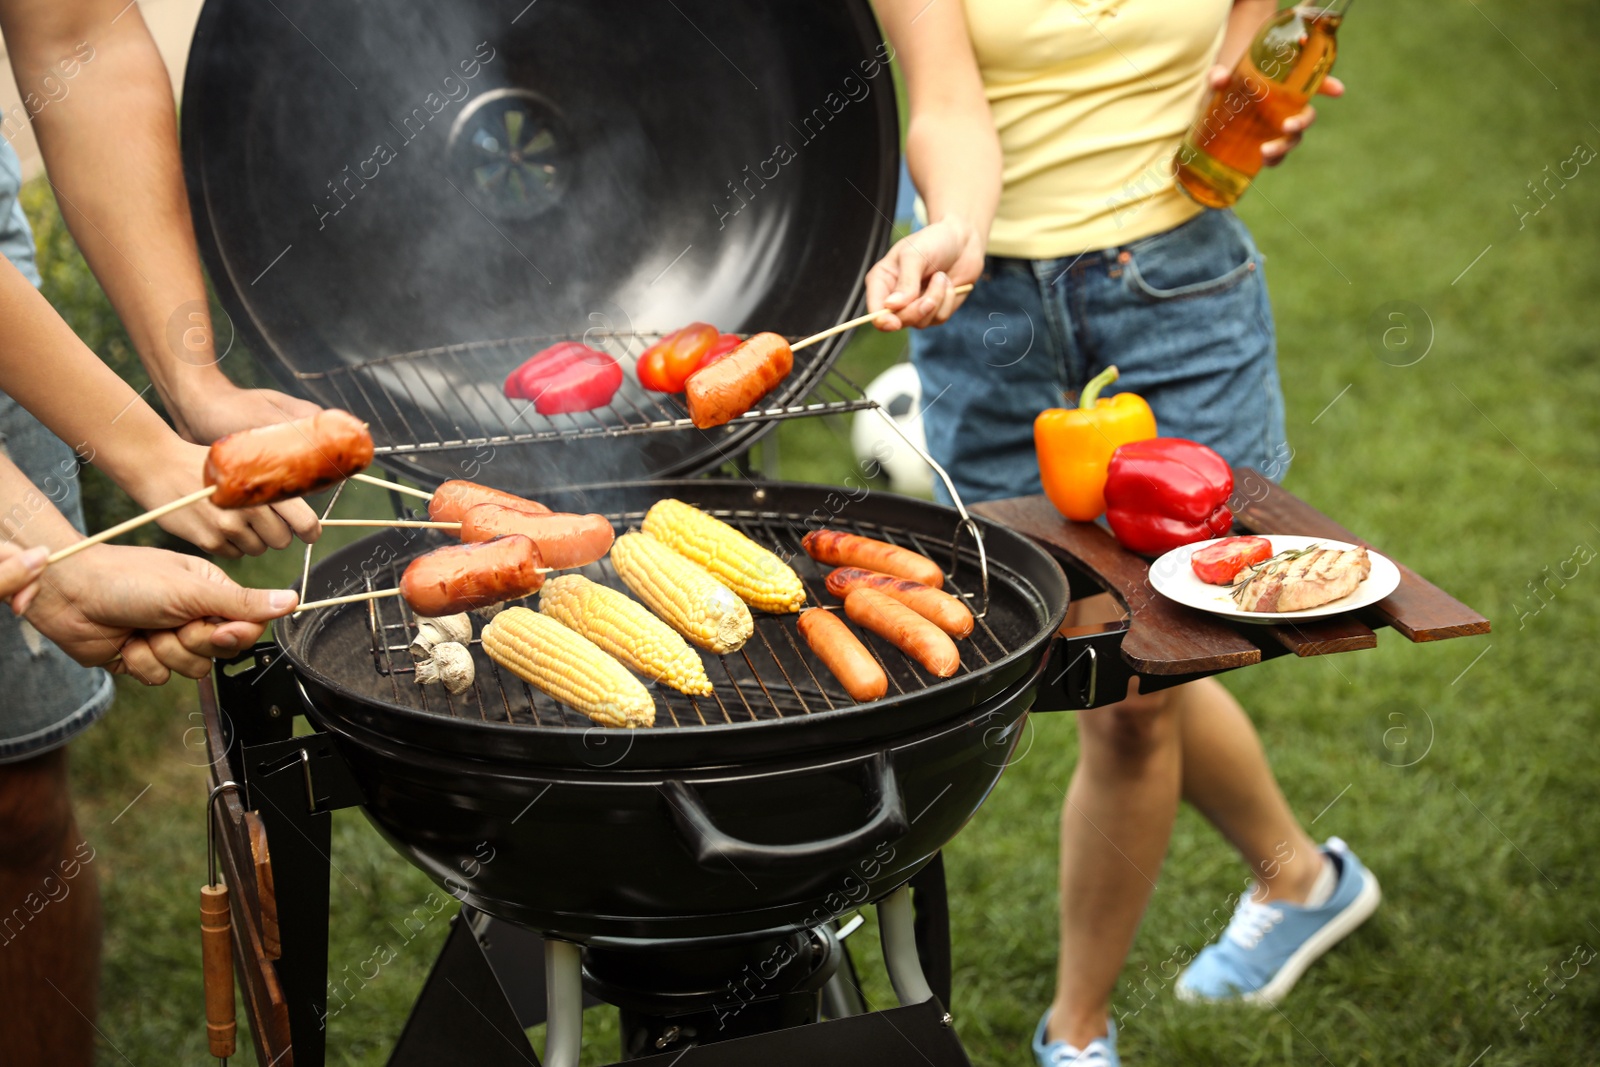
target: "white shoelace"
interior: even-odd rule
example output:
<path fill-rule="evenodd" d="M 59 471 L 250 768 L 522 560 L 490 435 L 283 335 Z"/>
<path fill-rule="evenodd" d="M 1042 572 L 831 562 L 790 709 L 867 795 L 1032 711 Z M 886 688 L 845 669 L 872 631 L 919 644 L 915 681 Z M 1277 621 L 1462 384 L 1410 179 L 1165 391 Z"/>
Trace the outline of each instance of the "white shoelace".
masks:
<path fill-rule="evenodd" d="M 1051 1060 L 1051 1067 L 1110 1067 L 1112 1061 L 1104 1044 L 1099 1040 L 1090 1042 L 1088 1047 L 1080 1051 L 1067 1046 L 1057 1050 Z"/>
<path fill-rule="evenodd" d="M 1282 909 L 1254 901 L 1247 891 L 1241 898 L 1224 935 L 1246 950 L 1254 949 L 1271 929 L 1284 918 Z"/>

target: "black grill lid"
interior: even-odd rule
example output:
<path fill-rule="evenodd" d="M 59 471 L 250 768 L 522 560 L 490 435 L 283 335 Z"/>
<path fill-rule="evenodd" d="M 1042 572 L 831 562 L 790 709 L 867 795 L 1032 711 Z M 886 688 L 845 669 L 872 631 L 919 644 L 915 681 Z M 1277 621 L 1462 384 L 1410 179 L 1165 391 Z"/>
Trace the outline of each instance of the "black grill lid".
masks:
<path fill-rule="evenodd" d="M 234 330 L 292 390 L 368 418 L 387 465 L 430 482 L 462 475 L 516 489 L 685 474 L 713 468 L 772 424 L 755 418 L 711 434 L 689 429 L 601 436 L 609 425 L 667 421 L 682 411 L 629 381 L 613 412 L 546 420 L 498 398 L 503 375 L 552 336 L 584 333 L 630 363 L 652 333 L 701 319 L 733 332 L 772 330 L 796 337 L 825 328 L 857 310 L 865 271 L 887 246 L 896 185 L 897 113 L 887 54 L 865 0 L 794 3 L 712 0 L 491 3 L 485 1 L 207 0 L 190 55 L 182 103 L 183 158 L 202 252 Z M 797 371 L 768 406 L 794 403 L 823 376 L 846 340 L 840 336 L 797 355 Z M 595 435 L 567 440 L 563 428 L 583 424 Z"/>

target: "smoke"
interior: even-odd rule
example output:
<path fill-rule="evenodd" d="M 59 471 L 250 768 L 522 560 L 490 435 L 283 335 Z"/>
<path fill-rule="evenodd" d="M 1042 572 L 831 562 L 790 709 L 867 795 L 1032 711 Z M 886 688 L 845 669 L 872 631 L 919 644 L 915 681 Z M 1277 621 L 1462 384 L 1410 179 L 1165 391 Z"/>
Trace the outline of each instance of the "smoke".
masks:
<path fill-rule="evenodd" d="M 698 318 L 732 331 L 812 332 L 849 313 L 883 223 L 873 199 L 892 186 L 893 103 L 885 72 L 867 91 L 860 65 L 879 49 L 847 9 L 777 9 L 749 0 L 641 6 L 613 0 L 581 5 L 488 3 L 351 5 L 282 0 L 276 5 L 231 5 L 203 27 L 185 99 L 187 145 L 202 213 L 214 219 L 218 247 L 210 262 L 254 313 L 241 317 L 291 369 L 315 373 L 427 349 L 520 337 L 578 334 L 595 327 L 666 331 Z M 539 424 L 479 426 L 480 419 L 513 420 L 519 409 L 493 401 L 506 372 L 534 351 L 489 345 L 376 370 L 360 383 L 305 382 L 320 402 L 352 407 L 392 443 L 501 437 L 491 460 L 472 459 L 492 482 L 527 490 L 546 482 L 644 477 L 680 466 L 709 443 L 699 434 L 529 446 L 504 444 L 503 437 Z M 706 208 L 749 161 L 767 159 L 818 106 L 830 117 L 774 184 L 729 220 Z M 473 454 L 470 447 L 424 459 L 422 473 L 449 478 Z"/>

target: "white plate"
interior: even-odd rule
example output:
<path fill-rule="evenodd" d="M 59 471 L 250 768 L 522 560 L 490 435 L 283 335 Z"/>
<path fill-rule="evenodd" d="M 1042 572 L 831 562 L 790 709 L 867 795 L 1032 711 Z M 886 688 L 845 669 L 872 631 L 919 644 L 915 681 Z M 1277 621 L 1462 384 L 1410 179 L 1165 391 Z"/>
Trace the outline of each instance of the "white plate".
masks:
<path fill-rule="evenodd" d="M 1367 579 L 1347 596 L 1315 608 L 1296 612 L 1258 612 L 1241 609 L 1231 596 L 1231 588 L 1205 583 L 1195 576 L 1190 561 L 1193 552 L 1217 542 L 1220 538 L 1183 546 L 1160 557 L 1151 565 L 1149 573 L 1152 585 L 1160 593 L 1189 607 L 1237 620 L 1263 624 L 1336 615 L 1368 606 L 1385 598 L 1399 586 L 1400 574 L 1394 563 L 1386 557 L 1370 549 L 1371 571 Z M 1294 535 L 1268 535 L 1274 554 L 1315 544 L 1330 549 L 1352 549 L 1360 546 L 1328 538 Z"/>

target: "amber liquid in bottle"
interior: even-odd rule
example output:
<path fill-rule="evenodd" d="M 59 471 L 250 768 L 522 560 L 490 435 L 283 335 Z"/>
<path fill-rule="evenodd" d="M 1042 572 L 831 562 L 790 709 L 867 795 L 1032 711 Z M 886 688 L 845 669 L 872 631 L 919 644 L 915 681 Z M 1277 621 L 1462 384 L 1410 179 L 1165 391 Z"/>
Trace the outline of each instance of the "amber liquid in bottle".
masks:
<path fill-rule="evenodd" d="M 1211 208 L 1229 207 L 1239 199 L 1263 165 L 1261 145 L 1283 136 L 1281 123 L 1304 108 L 1333 65 L 1336 54 L 1336 33 L 1349 2 L 1302 5 L 1279 11 L 1257 35 L 1226 86 L 1215 93 L 1197 119 L 1177 154 L 1175 172 L 1179 187 L 1196 202 Z"/>

